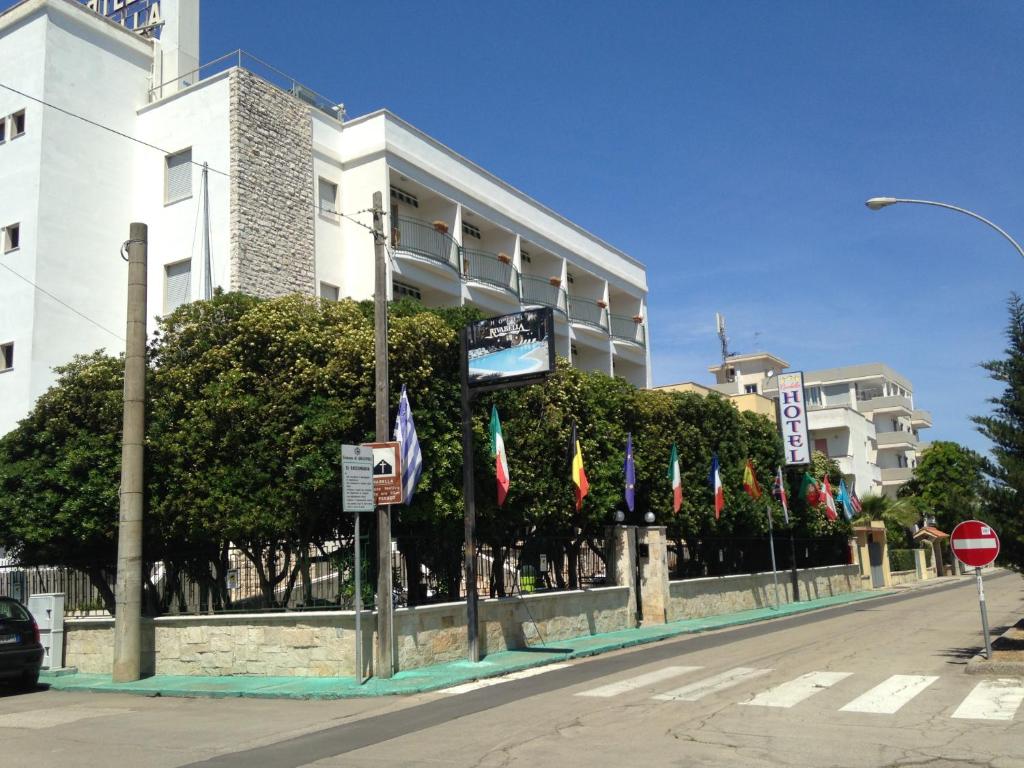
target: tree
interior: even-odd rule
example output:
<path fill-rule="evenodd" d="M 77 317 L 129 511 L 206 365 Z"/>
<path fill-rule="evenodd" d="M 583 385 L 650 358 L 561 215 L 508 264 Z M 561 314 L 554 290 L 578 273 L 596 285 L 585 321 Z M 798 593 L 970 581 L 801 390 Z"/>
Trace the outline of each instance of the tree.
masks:
<path fill-rule="evenodd" d="M 1024 570 L 1024 302 L 1018 294 L 1012 293 L 1008 301 L 1009 321 L 1006 328 L 1007 345 L 1004 359 L 988 361 L 982 364 L 993 380 L 1005 387 L 1000 395 L 989 400 L 993 407 L 992 415 L 973 417 L 979 431 L 993 443 L 992 458 L 983 460 L 983 472 L 991 479 L 991 485 L 984 493 L 983 509 L 987 521 L 993 525 L 999 534 L 1001 542 L 1000 562 L 1018 570 Z"/>
<path fill-rule="evenodd" d="M 954 442 L 937 441 L 925 450 L 913 472 L 912 480 L 902 487 L 898 494 L 900 498 L 917 498 L 936 520 L 937 527 L 948 533 L 961 521 L 974 518 L 979 512 L 986 486 L 983 474 L 984 461 L 979 454 Z"/>

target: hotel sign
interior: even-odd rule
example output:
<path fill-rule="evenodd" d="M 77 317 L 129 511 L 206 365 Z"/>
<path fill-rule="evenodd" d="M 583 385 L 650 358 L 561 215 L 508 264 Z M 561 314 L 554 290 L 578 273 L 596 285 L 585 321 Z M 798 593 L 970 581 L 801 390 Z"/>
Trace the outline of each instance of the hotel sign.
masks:
<path fill-rule="evenodd" d="M 808 433 L 806 407 L 802 372 L 781 373 L 777 378 L 779 394 L 780 422 L 787 465 L 810 464 L 810 447 L 808 443 Z"/>
<path fill-rule="evenodd" d="M 161 15 L 161 0 L 79 0 L 87 8 L 139 34 L 150 33 L 159 39 L 159 30 L 163 23 L 163 19 Z"/>

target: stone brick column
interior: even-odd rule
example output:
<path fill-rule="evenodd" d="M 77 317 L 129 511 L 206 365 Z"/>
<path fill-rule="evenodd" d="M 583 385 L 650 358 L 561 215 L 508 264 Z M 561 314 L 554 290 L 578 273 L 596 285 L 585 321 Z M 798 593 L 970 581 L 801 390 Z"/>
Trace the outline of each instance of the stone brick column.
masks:
<path fill-rule="evenodd" d="M 643 625 L 665 624 L 667 621 L 670 598 L 666 527 L 661 526 L 638 527 L 636 534 L 641 554 L 639 558 L 641 583 L 640 588 L 643 618 Z M 643 550 L 646 544 L 646 557 Z"/>
<path fill-rule="evenodd" d="M 633 624 L 636 625 L 636 526 L 615 525 L 607 527 L 605 532 L 607 559 L 607 585 L 612 586 L 629 586 L 628 605 Z"/>

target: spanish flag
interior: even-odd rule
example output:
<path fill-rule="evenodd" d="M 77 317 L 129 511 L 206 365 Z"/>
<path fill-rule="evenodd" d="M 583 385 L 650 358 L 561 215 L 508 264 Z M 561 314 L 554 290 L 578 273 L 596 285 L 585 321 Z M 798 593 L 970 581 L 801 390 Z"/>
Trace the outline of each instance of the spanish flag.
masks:
<path fill-rule="evenodd" d="M 576 426 L 574 421 L 572 428 L 570 447 L 571 463 L 571 476 L 575 489 L 576 510 L 581 511 L 583 499 L 588 493 L 589 489 L 589 483 L 584 469 L 582 452 L 579 441 L 577 437 Z"/>
<path fill-rule="evenodd" d="M 751 460 L 748 459 L 746 463 L 743 478 L 743 486 L 745 491 L 752 499 L 756 500 L 761 497 L 762 492 L 758 484 Z"/>

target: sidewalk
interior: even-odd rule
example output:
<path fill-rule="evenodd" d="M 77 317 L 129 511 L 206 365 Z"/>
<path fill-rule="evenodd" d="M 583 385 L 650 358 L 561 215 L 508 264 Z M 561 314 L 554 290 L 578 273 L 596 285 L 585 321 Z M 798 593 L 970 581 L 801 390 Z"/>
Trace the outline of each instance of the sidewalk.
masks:
<path fill-rule="evenodd" d="M 778 610 L 766 608 L 625 630 L 555 642 L 543 647 L 493 653 L 477 664 L 459 661 L 400 672 L 388 680 L 372 678 L 360 686 L 353 677 L 180 676 L 158 675 L 129 683 L 113 683 L 107 674 L 42 674 L 40 681 L 54 690 L 131 693 L 136 694 L 187 697 L 229 697 L 330 699 L 414 694 L 438 690 L 475 680 L 503 675 L 556 662 L 585 657 L 693 633 L 747 624 L 893 594 L 895 589 L 853 593 L 783 605 Z"/>

